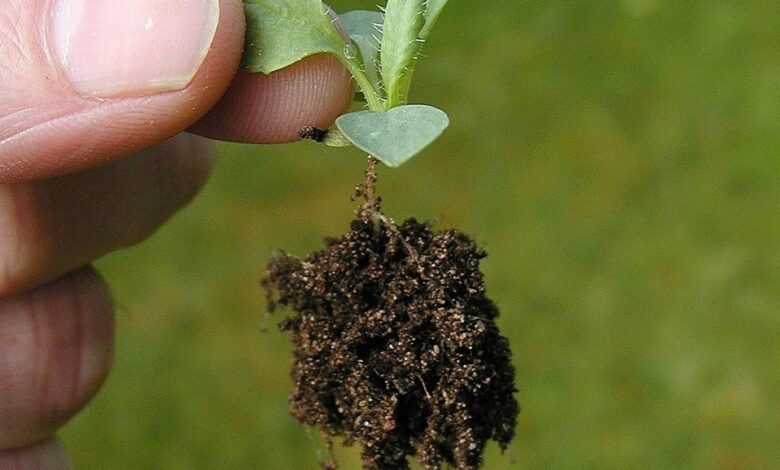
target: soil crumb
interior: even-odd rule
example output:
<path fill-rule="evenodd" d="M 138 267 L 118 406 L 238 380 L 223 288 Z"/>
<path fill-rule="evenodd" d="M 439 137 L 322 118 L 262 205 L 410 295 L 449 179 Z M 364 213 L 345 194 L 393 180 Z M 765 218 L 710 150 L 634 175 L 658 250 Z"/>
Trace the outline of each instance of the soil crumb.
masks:
<path fill-rule="evenodd" d="M 500 334 L 494 321 L 500 312 L 487 296 L 479 264 L 486 255 L 468 236 L 453 230 L 435 232 L 430 225 L 410 219 L 397 226 L 380 214 L 363 212 L 343 237 L 326 240 L 326 248 L 302 259 L 282 254 L 271 260 L 264 283 L 271 312 L 280 305 L 291 309 L 293 314 L 280 324 L 295 346 L 292 374 L 294 389 L 290 396 L 291 414 L 301 422 L 318 428 L 328 436 L 343 437 L 346 444 L 361 443 L 364 469 L 378 470 L 408 470 L 408 456 L 415 456 L 426 470 L 439 470 L 446 463 L 460 470 L 479 470 L 485 445 L 492 438 L 504 450 L 513 438 L 519 408 L 515 396 L 514 372 L 508 340 Z"/>

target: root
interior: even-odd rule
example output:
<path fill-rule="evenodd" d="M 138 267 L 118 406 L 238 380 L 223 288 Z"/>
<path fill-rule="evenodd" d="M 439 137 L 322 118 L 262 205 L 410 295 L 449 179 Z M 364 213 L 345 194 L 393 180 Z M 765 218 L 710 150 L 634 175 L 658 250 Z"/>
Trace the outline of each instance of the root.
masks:
<path fill-rule="evenodd" d="M 418 255 L 416 250 L 407 241 L 400 232 L 397 226 L 394 221 L 390 218 L 379 212 L 376 216 L 385 226 L 392 234 L 395 239 L 399 240 L 409 256 L 414 262 L 418 262 Z"/>
<path fill-rule="evenodd" d="M 356 187 L 352 199 L 353 201 L 362 197 L 365 201 L 358 210 L 358 215 L 366 214 L 381 213 L 381 199 L 376 196 L 375 188 L 378 176 L 376 169 L 377 163 L 377 159 L 370 155 L 367 158 L 367 168 L 365 172 L 365 181 Z"/>
<path fill-rule="evenodd" d="M 279 327 L 289 335 L 295 349 L 291 376 L 295 385 L 290 397 L 290 411 L 302 424 L 319 427 L 326 437 L 343 437 L 346 444 L 361 443 L 363 468 L 374 470 L 397 470 L 410 468 L 407 460 L 416 455 L 421 469 L 441 470 L 444 462 L 460 470 L 479 470 L 485 445 L 492 438 L 504 449 L 513 438 L 519 407 L 515 398 L 514 369 L 508 340 L 501 335 L 494 321 L 500 312 L 487 296 L 479 263 L 487 255 L 466 235 L 454 230 L 436 231 L 430 226 L 411 219 L 397 226 L 398 234 L 392 231 L 395 223 L 375 212 L 381 232 L 377 234 L 369 218 L 355 219 L 344 236 L 328 239 L 325 248 L 302 259 L 281 256 L 270 261 L 265 284 L 270 304 L 293 309 Z M 324 446 L 318 455 L 321 470 L 336 470 L 335 461 Z M 418 254 L 416 263 L 405 255 L 400 239 L 408 240 Z"/>
<path fill-rule="evenodd" d="M 339 466 L 333 448 L 334 446 L 332 438 L 323 433 L 324 438 L 328 454 L 328 458 L 320 463 L 321 470 L 339 470 Z"/>
<path fill-rule="evenodd" d="M 409 256 L 413 261 L 417 262 L 418 256 L 417 252 L 412 245 L 408 243 L 399 230 L 395 222 L 390 218 L 383 214 L 381 206 L 382 200 L 376 194 L 376 184 L 378 179 L 377 166 L 377 159 L 368 154 L 364 182 L 356 187 L 352 199 L 353 201 L 362 197 L 364 201 L 362 205 L 357 209 L 356 213 L 358 217 L 364 220 L 370 220 L 374 223 L 375 232 L 379 232 L 382 224 L 391 234 L 393 239 L 400 241 Z"/>

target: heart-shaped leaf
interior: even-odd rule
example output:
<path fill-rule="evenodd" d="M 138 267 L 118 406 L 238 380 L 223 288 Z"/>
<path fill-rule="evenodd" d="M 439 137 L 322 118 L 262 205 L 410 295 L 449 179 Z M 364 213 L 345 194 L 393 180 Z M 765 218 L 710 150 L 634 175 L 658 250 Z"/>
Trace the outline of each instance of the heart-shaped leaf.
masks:
<path fill-rule="evenodd" d="M 354 10 L 340 15 L 340 20 L 347 33 L 359 49 L 364 67 L 367 75 L 376 88 L 379 86 L 379 79 L 378 62 L 379 48 L 382 35 L 381 28 L 383 21 L 383 17 L 381 13 L 373 11 Z"/>
<path fill-rule="evenodd" d="M 259 72 L 267 74 L 288 66 L 308 56 L 322 52 L 329 52 L 341 57 L 344 52 L 345 42 L 334 24 L 321 0 L 245 0 L 245 10 L 247 23 L 246 44 L 242 65 L 251 72 Z"/>
<path fill-rule="evenodd" d="M 439 137 L 449 125 L 449 118 L 445 112 L 432 106 L 422 105 L 407 105 L 394 108 L 386 112 L 363 111 L 343 115 L 337 119 L 336 124 L 345 137 L 357 147 L 375 157 L 390 167 L 398 167 L 419 153 Z"/>

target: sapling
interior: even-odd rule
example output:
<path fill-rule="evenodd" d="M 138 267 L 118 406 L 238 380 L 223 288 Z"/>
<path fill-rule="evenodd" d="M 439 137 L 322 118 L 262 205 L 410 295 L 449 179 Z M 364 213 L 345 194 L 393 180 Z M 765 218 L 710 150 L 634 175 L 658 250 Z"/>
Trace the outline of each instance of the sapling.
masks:
<path fill-rule="evenodd" d="M 468 236 L 455 230 L 439 231 L 412 218 L 399 225 L 383 214 L 376 190 L 377 160 L 389 167 L 398 167 L 423 151 L 450 125 L 446 112 L 429 105 L 409 103 L 409 93 L 420 54 L 448 0 L 389 0 L 381 11 L 351 11 L 339 16 L 320 0 L 246 0 L 248 31 L 243 66 L 251 72 L 270 74 L 315 53 L 332 53 L 351 73 L 358 88 L 356 99 L 365 103 L 367 109 L 340 115 L 332 129 L 302 128 L 299 136 L 330 146 L 355 146 L 368 154 L 366 177 L 355 193 L 364 200 L 347 234 L 327 241 L 325 248 L 302 259 L 284 254 L 271 259 L 264 282 L 271 311 L 281 305 L 295 311 L 279 325 L 288 332 L 295 347 L 293 369 L 294 389 L 290 397 L 290 411 L 300 422 L 319 428 L 328 439 L 341 436 L 346 444 L 360 443 L 364 468 L 382 470 L 408 469 L 407 456 L 415 456 L 427 470 L 451 465 L 460 470 L 478 470 L 486 442 L 493 439 L 504 449 L 512 440 L 518 412 L 509 344 L 496 327 L 498 309 L 487 296 L 479 263 L 486 255 Z M 323 462 L 323 468 L 336 468 L 333 461 Z"/>
<path fill-rule="evenodd" d="M 383 12 L 353 11 L 338 16 L 319 0 L 248 0 L 245 5 L 248 22 L 247 42 L 243 64 L 248 71 L 267 74 L 288 66 L 308 56 L 319 53 L 330 53 L 336 56 L 352 74 L 368 110 L 345 114 L 336 119 L 336 127 L 317 139 L 331 146 L 354 145 L 390 167 L 398 167 L 419 153 L 440 136 L 450 123 L 446 112 L 432 106 L 408 103 L 410 87 L 420 52 L 447 0 L 389 0 Z"/>

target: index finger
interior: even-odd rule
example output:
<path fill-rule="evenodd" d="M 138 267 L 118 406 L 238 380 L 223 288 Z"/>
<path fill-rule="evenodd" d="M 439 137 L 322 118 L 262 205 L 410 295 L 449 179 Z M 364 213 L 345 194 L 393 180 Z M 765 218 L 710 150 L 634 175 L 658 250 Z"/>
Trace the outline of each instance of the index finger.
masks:
<path fill-rule="evenodd" d="M 225 95 L 203 118 L 192 127 L 191 131 L 206 137 L 222 140 L 252 143 L 282 143 L 298 140 L 298 134 L 303 127 L 327 128 L 351 105 L 353 94 L 353 87 L 350 74 L 332 54 L 318 54 L 307 58 L 286 68 L 267 75 L 257 73 L 239 72 Z"/>

